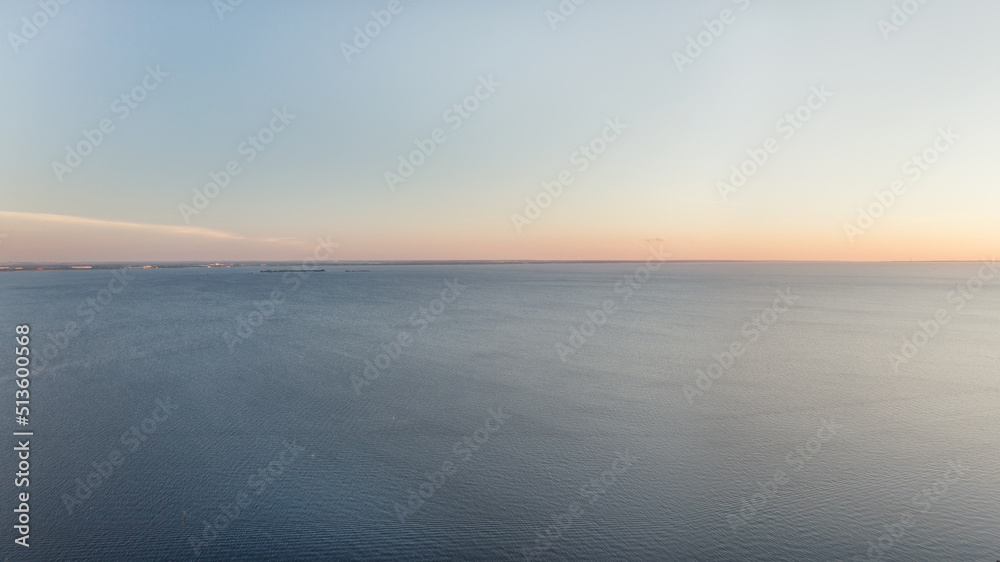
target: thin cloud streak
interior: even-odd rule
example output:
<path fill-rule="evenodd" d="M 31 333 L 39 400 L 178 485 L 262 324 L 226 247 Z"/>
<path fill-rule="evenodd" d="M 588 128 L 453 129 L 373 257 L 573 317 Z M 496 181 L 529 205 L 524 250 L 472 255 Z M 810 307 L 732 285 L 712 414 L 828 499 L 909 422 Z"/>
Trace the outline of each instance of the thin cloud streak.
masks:
<path fill-rule="evenodd" d="M 204 236 L 214 238 L 236 240 L 249 240 L 249 238 L 221 231 L 200 227 L 146 224 L 96 219 L 64 215 L 37 213 L 0 211 L 0 218 L 8 220 L 20 220 L 55 223 L 91 227 L 114 228 L 124 228 L 142 230 L 152 233 Z M 260 241 L 265 242 L 275 242 L 283 239 L 274 238 Z"/>
<path fill-rule="evenodd" d="M 298 259 L 312 247 L 313 242 L 293 237 L 253 237 L 197 226 L 150 224 L 41 213 L 0 211 L 0 230 L 10 234 L 0 247 L 0 263 L 143 261 L 206 261 L 260 259 L 281 260 Z"/>

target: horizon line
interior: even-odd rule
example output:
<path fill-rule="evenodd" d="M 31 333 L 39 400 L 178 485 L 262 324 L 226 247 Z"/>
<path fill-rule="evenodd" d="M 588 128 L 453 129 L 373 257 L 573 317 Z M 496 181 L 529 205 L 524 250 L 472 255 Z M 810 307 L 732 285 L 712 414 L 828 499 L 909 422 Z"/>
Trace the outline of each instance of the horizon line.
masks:
<path fill-rule="evenodd" d="M 351 265 L 517 265 L 544 264 L 584 264 L 645 263 L 650 260 L 636 259 L 614 260 L 509 259 L 405 260 L 401 259 L 389 260 L 343 260 L 329 261 L 275 260 L 207 260 L 107 261 L 16 262 L 0 262 L 0 271 L 23 270 L 27 268 L 46 268 L 61 267 L 85 270 L 89 267 L 99 267 L 110 270 L 114 266 L 136 266 L 201 267 L 208 266 L 255 267 L 277 265 L 298 265 L 311 267 Z M 811 264 L 838 263 L 846 264 L 909 263 L 977 263 L 988 260 L 995 260 L 995 257 L 985 257 L 980 259 L 938 260 L 785 260 L 777 259 L 755 260 L 723 259 L 693 259 L 657 260 L 663 263 L 793 263 Z"/>

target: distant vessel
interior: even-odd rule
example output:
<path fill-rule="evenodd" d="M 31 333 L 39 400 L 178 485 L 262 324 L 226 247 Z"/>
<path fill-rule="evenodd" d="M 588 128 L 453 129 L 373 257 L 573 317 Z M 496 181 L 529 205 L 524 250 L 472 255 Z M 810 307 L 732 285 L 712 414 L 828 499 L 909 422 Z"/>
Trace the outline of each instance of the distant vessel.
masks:
<path fill-rule="evenodd" d="M 296 270 L 290 269 L 285 269 L 281 270 L 260 270 L 261 273 L 274 273 L 297 272 L 324 272 L 326 269 L 311 269 L 313 270 L 301 269 Z"/>
<path fill-rule="evenodd" d="M 347 269 L 349 270 L 345 270 L 345 272 L 369 272 L 372 270 L 351 270 Z"/>

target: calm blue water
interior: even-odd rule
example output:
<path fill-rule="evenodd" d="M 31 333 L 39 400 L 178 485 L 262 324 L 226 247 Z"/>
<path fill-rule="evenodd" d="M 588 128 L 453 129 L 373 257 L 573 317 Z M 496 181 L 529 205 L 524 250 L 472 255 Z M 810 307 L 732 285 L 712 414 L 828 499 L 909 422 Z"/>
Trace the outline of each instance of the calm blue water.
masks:
<path fill-rule="evenodd" d="M 102 293 L 113 276 L 107 271 L 5 273 L 0 276 L 0 330 L 12 340 L 15 324 L 31 324 L 33 358 L 44 365 L 31 384 L 31 548 L 13 546 L 14 487 L 8 482 L 2 499 L 10 521 L 2 552 L 13 560 L 186 560 L 363 560 L 854 560 L 997 560 L 1000 548 L 1000 276 L 961 298 L 949 295 L 981 269 L 968 264 L 668 264 L 644 281 L 623 282 L 638 265 L 366 266 L 370 273 L 313 272 L 297 286 L 257 269 L 138 270 L 118 294 Z M 888 357 L 942 308 L 948 321 L 895 371 Z M 365 364 L 404 333 L 409 343 L 374 380 L 364 379 Z M 696 377 L 736 343 L 743 349 L 727 368 L 713 367 L 711 385 L 696 395 Z M 570 344 L 570 337 L 607 300 L 614 306 L 606 322 Z M 13 402 L 13 345 L 0 352 L 7 399 Z M 466 287 L 448 303 L 436 301 L 450 279 Z M 285 291 L 283 303 L 252 313 L 276 289 Z M 9 447 L 1 464 L 11 479 L 16 461 Z M 795 302 L 777 302 L 776 290 L 789 288 Z M 75 336 L 64 333 L 69 320 L 85 326 Z M 230 345 L 223 337 L 240 330 L 248 337 Z M 240 328 L 238 316 L 260 325 Z M 157 397 L 175 406 L 158 411 Z"/>

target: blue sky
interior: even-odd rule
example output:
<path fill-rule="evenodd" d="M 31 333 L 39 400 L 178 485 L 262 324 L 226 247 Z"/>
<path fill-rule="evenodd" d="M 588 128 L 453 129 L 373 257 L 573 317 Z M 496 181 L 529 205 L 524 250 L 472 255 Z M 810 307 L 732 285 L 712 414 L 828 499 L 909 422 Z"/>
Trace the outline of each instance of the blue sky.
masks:
<path fill-rule="evenodd" d="M 0 207 L 0 261 L 288 258 L 310 250 L 317 235 L 340 241 L 343 259 L 627 259 L 643 257 L 650 239 L 663 238 L 679 259 L 974 259 L 995 249 L 999 200 L 995 168 L 1000 120 L 1000 41 L 993 28 L 1000 6 L 984 1 L 928 1 L 887 39 L 878 27 L 903 2 L 858 0 L 829 3 L 747 0 L 706 2 L 586 1 L 553 29 L 545 12 L 559 10 L 559 2 L 400 2 L 401 9 L 362 52 L 345 61 L 342 45 L 390 2 L 244 1 L 220 18 L 211 0 L 69 2 L 15 52 L 10 36 L 43 9 L 37 1 L 9 0 L 0 11 L 0 26 L 8 40 L 0 55 L 1 74 Z M 953 127 L 959 141 L 853 242 L 844 230 L 901 172 L 907 159 L 931 146 L 941 127 Z M 779 138 L 781 148 L 735 193 L 723 202 L 717 184 L 769 137 Z M 205 209 L 185 220 L 178 208 L 232 159 L 242 171 Z M 437 127 L 448 137 L 393 193 L 384 176 Z M 565 168 L 576 180 L 519 233 L 512 218 Z M 52 167 L 105 118 L 116 128 L 60 182 Z M 776 121 L 805 102 L 820 84 L 834 94 L 789 140 L 775 132 Z M 607 118 L 629 126 L 584 173 L 569 161 L 575 150 L 601 134 Z M 680 73 L 672 57 L 727 8 L 735 19 Z M 443 112 L 473 93 L 482 76 L 501 84 L 456 131 L 443 121 Z M 242 142 L 269 124 L 276 108 L 296 116 L 251 163 L 237 152 Z M 149 66 L 168 74 L 123 120 L 114 100 L 140 86 Z"/>

